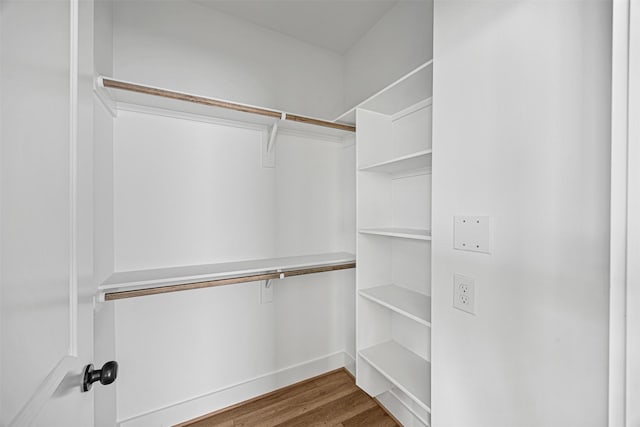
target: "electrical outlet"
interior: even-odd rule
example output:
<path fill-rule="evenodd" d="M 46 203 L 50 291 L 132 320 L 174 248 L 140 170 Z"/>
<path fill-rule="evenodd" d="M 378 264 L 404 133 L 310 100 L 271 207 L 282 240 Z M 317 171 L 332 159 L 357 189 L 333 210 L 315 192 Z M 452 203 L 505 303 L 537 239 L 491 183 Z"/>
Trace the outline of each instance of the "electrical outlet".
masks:
<path fill-rule="evenodd" d="M 274 285 L 273 281 L 269 280 L 266 280 L 261 282 L 261 304 L 271 303 L 273 300 L 273 291 Z"/>
<path fill-rule="evenodd" d="M 475 281 L 471 278 L 457 274 L 455 273 L 453 283 L 454 283 L 453 296 L 453 306 L 458 309 L 475 315 Z"/>

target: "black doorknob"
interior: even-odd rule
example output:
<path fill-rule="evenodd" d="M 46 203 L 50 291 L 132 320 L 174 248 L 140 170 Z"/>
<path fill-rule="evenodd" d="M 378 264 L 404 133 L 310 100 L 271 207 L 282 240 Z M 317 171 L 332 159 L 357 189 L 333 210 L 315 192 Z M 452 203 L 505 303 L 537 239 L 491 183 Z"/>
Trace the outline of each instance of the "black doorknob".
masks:
<path fill-rule="evenodd" d="M 104 364 L 101 370 L 95 370 L 92 364 L 87 365 L 84 370 L 82 389 L 83 393 L 91 390 L 93 382 L 100 381 L 101 384 L 106 385 L 113 383 L 117 379 L 118 363 L 114 361 L 109 361 Z"/>

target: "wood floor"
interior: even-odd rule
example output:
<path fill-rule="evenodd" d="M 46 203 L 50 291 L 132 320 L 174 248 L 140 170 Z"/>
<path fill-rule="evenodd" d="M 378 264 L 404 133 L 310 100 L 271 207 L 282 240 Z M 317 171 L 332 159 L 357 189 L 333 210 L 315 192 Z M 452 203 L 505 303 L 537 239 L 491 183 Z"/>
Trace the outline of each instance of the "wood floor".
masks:
<path fill-rule="evenodd" d="M 356 386 L 352 377 L 342 369 L 298 383 L 263 396 L 180 425 L 176 427 L 249 426 L 289 426 L 342 426 L 347 427 L 364 426 L 371 427 L 378 426 L 383 427 L 399 425 L 370 397 Z"/>

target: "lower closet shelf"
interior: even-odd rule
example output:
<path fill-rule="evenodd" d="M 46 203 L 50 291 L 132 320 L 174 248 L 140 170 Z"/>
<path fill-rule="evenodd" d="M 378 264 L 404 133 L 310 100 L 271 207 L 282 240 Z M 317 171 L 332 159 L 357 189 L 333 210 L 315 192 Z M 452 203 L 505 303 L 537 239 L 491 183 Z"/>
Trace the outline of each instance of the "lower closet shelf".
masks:
<path fill-rule="evenodd" d="M 343 252 L 312 255 L 250 260 L 234 262 L 144 270 L 117 272 L 113 274 L 103 283 L 98 288 L 100 297 L 107 301 L 135 297 L 233 284 L 275 279 L 308 274 L 355 268 L 355 255 Z"/>
<path fill-rule="evenodd" d="M 389 341 L 384 343 L 370 347 L 359 352 L 360 357 L 401 390 L 428 412 L 430 412 L 431 383 L 430 366 L 429 362 L 402 346 L 393 341 Z"/>

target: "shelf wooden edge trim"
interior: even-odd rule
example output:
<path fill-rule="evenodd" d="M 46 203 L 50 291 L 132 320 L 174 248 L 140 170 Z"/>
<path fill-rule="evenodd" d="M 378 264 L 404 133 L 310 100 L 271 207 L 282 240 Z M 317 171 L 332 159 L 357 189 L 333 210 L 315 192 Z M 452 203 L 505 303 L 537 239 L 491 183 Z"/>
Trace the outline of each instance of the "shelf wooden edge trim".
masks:
<path fill-rule="evenodd" d="M 282 113 L 274 110 L 270 110 L 262 108 L 249 106 L 211 98 L 188 94 L 170 90 L 151 87 L 133 83 L 120 81 L 102 77 L 102 83 L 105 88 L 110 88 L 123 90 L 172 99 L 222 108 L 277 118 L 281 117 Z"/>
<path fill-rule="evenodd" d="M 309 274 L 331 271 L 335 271 L 339 270 L 355 268 L 356 264 L 355 262 L 333 265 L 324 266 L 293 270 L 283 272 L 284 277 L 288 277 Z"/>
<path fill-rule="evenodd" d="M 280 119 L 284 116 L 286 120 L 337 129 L 345 131 L 356 132 L 355 126 L 348 125 L 297 115 L 284 113 L 279 111 L 246 105 L 180 92 L 111 79 L 106 77 L 101 77 L 100 80 L 103 87 L 122 90 L 188 102 L 254 114 Z"/>
<path fill-rule="evenodd" d="M 200 289 L 219 286 L 282 278 L 286 277 L 340 270 L 355 268 L 355 262 L 323 266 L 308 268 L 277 272 L 271 272 L 260 274 L 245 276 L 228 278 L 201 282 L 181 284 L 139 289 L 123 291 L 109 292 L 105 293 L 104 297 L 105 301 L 111 301 L 129 298 L 190 290 Z"/>
<path fill-rule="evenodd" d="M 356 132 L 356 127 L 352 125 L 326 121 L 297 115 L 290 114 L 286 114 L 285 119 L 291 121 L 300 122 L 314 125 L 337 129 L 352 132 Z"/>

